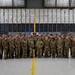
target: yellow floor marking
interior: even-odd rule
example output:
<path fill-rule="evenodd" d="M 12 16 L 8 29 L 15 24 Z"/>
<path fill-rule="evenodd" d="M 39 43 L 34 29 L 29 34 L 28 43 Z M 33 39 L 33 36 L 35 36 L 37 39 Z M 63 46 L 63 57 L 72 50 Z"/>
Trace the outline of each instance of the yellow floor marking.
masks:
<path fill-rule="evenodd" d="M 28 70 L 31 72 L 31 75 L 35 75 L 35 58 L 32 58 L 32 68 Z"/>

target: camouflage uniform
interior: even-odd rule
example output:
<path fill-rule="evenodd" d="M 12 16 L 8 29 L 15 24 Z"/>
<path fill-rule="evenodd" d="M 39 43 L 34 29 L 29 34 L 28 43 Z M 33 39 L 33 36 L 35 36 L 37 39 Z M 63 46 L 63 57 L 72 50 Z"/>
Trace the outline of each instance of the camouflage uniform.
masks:
<path fill-rule="evenodd" d="M 51 56 L 51 49 L 50 45 L 51 39 L 50 35 L 48 35 L 49 45 L 49 56 Z"/>
<path fill-rule="evenodd" d="M 72 57 L 75 58 L 75 37 L 72 43 Z"/>
<path fill-rule="evenodd" d="M 51 53 L 52 57 L 55 57 L 56 51 L 56 42 L 55 38 L 52 38 L 50 44 L 51 49 Z"/>
<path fill-rule="evenodd" d="M 28 44 L 29 50 L 29 57 L 34 57 L 35 55 L 34 45 L 34 41 L 33 38 L 30 37 L 28 40 Z"/>
<path fill-rule="evenodd" d="M 62 57 L 63 55 L 62 51 L 63 49 L 63 42 L 61 38 L 57 41 L 57 49 L 58 57 Z"/>
<path fill-rule="evenodd" d="M 49 50 L 50 52 L 50 45 L 49 47 L 50 41 L 47 39 L 45 39 L 44 44 L 44 57 L 49 57 L 49 52 L 50 54 Z"/>
<path fill-rule="evenodd" d="M 68 58 L 69 51 L 70 45 L 70 40 L 69 39 L 65 39 L 65 43 L 64 52 L 64 57 L 67 58 Z"/>
<path fill-rule="evenodd" d="M 70 42 L 70 46 L 71 56 L 72 54 L 72 46 L 73 38 L 71 34 L 69 38 Z"/>
<path fill-rule="evenodd" d="M 38 37 L 44 42 L 42 43 L 44 43 L 46 35 L 45 34 Z M 44 45 L 42 48 L 42 56 L 44 56 Z"/>
<path fill-rule="evenodd" d="M 2 54 L 3 56 L 2 51 L 2 38 L 0 36 L 0 59 L 2 59 Z"/>
<path fill-rule="evenodd" d="M 36 43 L 37 53 L 37 57 L 42 57 L 42 49 L 44 44 L 42 40 L 42 39 L 39 38 Z"/>
<path fill-rule="evenodd" d="M 23 37 L 21 41 L 22 53 L 22 57 L 25 58 L 27 57 L 27 40 L 25 36 L 24 39 Z"/>
<path fill-rule="evenodd" d="M 38 39 L 38 36 L 36 35 L 33 36 L 34 46 L 34 56 L 35 58 L 37 54 L 36 43 Z"/>
<path fill-rule="evenodd" d="M 13 42 L 15 42 L 13 38 L 13 37 L 9 39 L 9 58 L 13 58 L 14 56 L 14 50 L 15 46 L 14 45 L 15 43 Z"/>
<path fill-rule="evenodd" d="M 55 34 L 55 38 L 54 36 L 56 43 L 56 52 L 58 58 L 58 53 L 57 46 L 58 38 L 58 34 Z"/>
<path fill-rule="evenodd" d="M 5 37 L 6 38 L 2 39 L 2 43 L 4 54 L 4 59 L 7 59 L 8 57 L 8 39 Z"/>
<path fill-rule="evenodd" d="M 65 38 L 66 40 L 65 35 L 64 35 L 61 37 L 63 44 L 62 56 L 64 56 L 65 44 Z"/>
<path fill-rule="evenodd" d="M 19 37 L 18 36 L 15 40 L 15 56 L 16 58 L 20 58 L 20 52 L 21 46 L 21 42 Z"/>

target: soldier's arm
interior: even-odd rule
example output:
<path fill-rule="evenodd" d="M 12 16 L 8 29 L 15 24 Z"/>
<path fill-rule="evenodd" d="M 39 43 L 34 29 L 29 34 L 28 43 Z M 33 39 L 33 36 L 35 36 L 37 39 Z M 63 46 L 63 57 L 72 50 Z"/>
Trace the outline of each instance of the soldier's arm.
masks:
<path fill-rule="evenodd" d="M 42 40 L 41 45 L 42 48 L 44 46 L 44 42 Z"/>

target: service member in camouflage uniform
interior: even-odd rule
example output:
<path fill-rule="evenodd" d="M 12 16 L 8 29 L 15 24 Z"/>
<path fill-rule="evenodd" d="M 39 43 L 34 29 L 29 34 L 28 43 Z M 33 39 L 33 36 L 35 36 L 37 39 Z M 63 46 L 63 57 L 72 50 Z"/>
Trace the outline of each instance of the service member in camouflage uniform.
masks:
<path fill-rule="evenodd" d="M 38 34 L 37 33 L 33 33 L 33 36 L 32 37 L 34 41 L 34 48 L 33 53 L 34 55 L 32 56 L 36 57 L 37 53 L 36 48 L 36 42 L 38 38 Z"/>
<path fill-rule="evenodd" d="M 63 57 L 63 52 L 62 54 L 63 48 L 63 42 L 61 38 L 61 36 L 59 36 L 57 43 L 57 50 L 58 58 Z"/>
<path fill-rule="evenodd" d="M 22 57 L 25 58 L 27 57 L 27 38 L 25 37 L 23 37 L 21 41 L 22 53 Z"/>
<path fill-rule="evenodd" d="M 57 56 L 56 54 L 57 58 L 58 56 L 57 44 L 59 35 L 57 34 L 55 34 L 54 37 L 56 41 L 56 52 Z"/>
<path fill-rule="evenodd" d="M 14 52 L 15 44 L 14 37 L 11 37 L 9 40 L 9 58 L 14 58 Z"/>
<path fill-rule="evenodd" d="M 69 35 L 70 44 L 70 48 L 71 54 L 72 56 L 72 45 L 73 39 L 73 35 Z"/>
<path fill-rule="evenodd" d="M 2 40 L 2 44 L 4 53 L 4 59 L 7 59 L 8 57 L 8 39 L 6 35 L 5 36 Z"/>
<path fill-rule="evenodd" d="M 34 40 L 30 35 L 28 41 L 29 53 L 29 57 L 31 57 L 31 58 L 35 56 L 34 47 Z"/>
<path fill-rule="evenodd" d="M 49 44 L 50 49 L 49 50 L 49 55 L 51 58 L 51 46 L 50 48 L 51 37 L 52 37 L 51 34 L 46 35 L 48 36 Z"/>
<path fill-rule="evenodd" d="M 56 54 L 56 41 L 54 37 L 51 39 L 50 45 L 51 51 L 51 56 L 54 58 Z"/>
<path fill-rule="evenodd" d="M 62 56 L 64 56 L 65 44 L 66 35 L 64 34 L 62 35 L 61 36 L 61 37 L 63 44 Z"/>
<path fill-rule="evenodd" d="M 15 42 L 15 56 L 16 58 L 20 58 L 20 54 L 21 44 L 21 40 L 19 35 L 16 35 Z"/>
<path fill-rule="evenodd" d="M 0 59 L 2 59 L 2 54 L 3 56 L 2 51 L 2 37 L 0 37 Z"/>
<path fill-rule="evenodd" d="M 65 40 L 64 52 L 64 57 L 67 58 L 68 58 L 69 50 L 70 46 L 70 42 L 69 37 L 67 34 Z"/>
<path fill-rule="evenodd" d="M 37 57 L 42 57 L 42 51 L 44 43 L 43 42 L 41 38 L 40 36 L 36 43 L 37 53 Z"/>
<path fill-rule="evenodd" d="M 50 46 L 50 42 L 48 38 L 49 37 L 45 37 L 44 44 L 44 57 L 49 57 L 49 52 L 50 54 L 49 50 L 50 52 L 50 48 L 49 44 Z"/>
<path fill-rule="evenodd" d="M 73 37 L 72 48 L 72 57 L 75 58 L 75 36 Z"/>

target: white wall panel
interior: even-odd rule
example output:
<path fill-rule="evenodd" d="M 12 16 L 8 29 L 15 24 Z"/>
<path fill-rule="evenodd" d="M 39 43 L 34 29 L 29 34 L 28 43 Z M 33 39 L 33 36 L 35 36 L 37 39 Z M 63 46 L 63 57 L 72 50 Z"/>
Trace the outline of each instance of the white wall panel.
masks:
<path fill-rule="evenodd" d="M 60 7 L 60 6 L 63 7 L 68 7 L 69 5 L 69 0 L 57 0 L 57 6 Z"/>
<path fill-rule="evenodd" d="M 36 17 L 39 17 L 40 13 L 40 9 L 36 9 Z"/>
<path fill-rule="evenodd" d="M 17 23 L 17 14 L 16 9 L 13 9 L 13 23 Z"/>
<path fill-rule="evenodd" d="M 0 0 L 0 6 L 5 6 L 3 7 L 8 6 L 10 6 L 8 7 L 12 6 L 12 0 Z"/>
<path fill-rule="evenodd" d="M 30 23 L 34 23 L 34 9 L 30 9 L 30 13 L 29 11 L 30 15 L 29 13 L 29 19 Z"/>
<path fill-rule="evenodd" d="M 43 9 L 40 9 L 40 23 L 43 23 L 43 15 L 44 17 L 43 13 Z"/>
<path fill-rule="evenodd" d="M 55 0 L 45 0 L 45 2 L 44 3 L 46 7 L 55 6 Z"/>
<path fill-rule="evenodd" d="M 36 23 L 40 23 L 40 18 L 38 17 L 36 17 Z"/>
<path fill-rule="evenodd" d="M 31 17 L 34 17 L 34 9 L 30 9 L 30 13 L 29 11 Z"/>
<path fill-rule="evenodd" d="M 29 17 L 26 17 L 26 23 L 29 23 Z"/>
<path fill-rule="evenodd" d="M 25 9 L 22 9 L 22 23 L 25 23 L 26 21 L 26 14 Z"/>
<path fill-rule="evenodd" d="M 65 17 L 64 15 L 65 19 L 64 17 L 65 21 L 64 19 L 65 23 L 69 23 L 69 9 L 65 9 L 65 13 L 64 11 Z"/>
<path fill-rule="evenodd" d="M 74 10 L 74 24 L 75 22 L 75 8 Z"/>
<path fill-rule="evenodd" d="M 8 23 L 9 19 L 9 18 L 8 15 L 9 17 L 9 13 L 8 9 L 5 9 L 5 23 Z"/>
<path fill-rule="evenodd" d="M 57 23 L 61 23 L 60 20 L 61 22 L 60 18 L 60 14 L 61 16 L 60 11 L 60 9 L 57 9 Z"/>
<path fill-rule="evenodd" d="M 4 23 L 4 18 L 5 12 L 4 14 L 4 9 L 1 9 L 1 23 Z"/>
<path fill-rule="evenodd" d="M 56 9 L 53 9 L 53 23 L 56 23 Z"/>
<path fill-rule="evenodd" d="M 19 23 L 23 23 L 20 21 L 22 21 L 21 17 L 22 15 L 22 11 L 21 13 L 22 10 L 21 9 L 17 9 L 17 22 Z"/>
<path fill-rule="evenodd" d="M 30 17 L 30 23 L 34 23 L 34 17 Z"/>
<path fill-rule="evenodd" d="M 17 6 L 21 7 L 24 6 L 24 0 L 13 0 L 14 2 L 14 6 L 16 7 Z"/>
<path fill-rule="evenodd" d="M 7 23 L 12 23 L 12 17 L 13 19 L 12 14 L 12 9 L 9 9 L 9 15 L 8 19 L 9 17 L 9 22 Z"/>
<path fill-rule="evenodd" d="M 74 15 L 72 14 L 74 14 L 73 11 L 74 10 L 69 10 L 70 12 L 70 23 L 73 23 L 74 19 Z"/>
<path fill-rule="evenodd" d="M 44 23 L 47 23 L 47 9 L 44 9 Z"/>
<path fill-rule="evenodd" d="M 40 13 L 39 9 L 36 9 L 36 23 L 41 23 L 39 21 L 40 17 Z"/>
<path fill-rule="evenodd" d="M 29 23 L 29 9 L 26 9 L 26 23 Z"/>
<path fill-rule="evenodd" d="M 48 23 L 52 23 L 52 9 L 48 9 Z"/>
<path fill-rule="evenodd" d="M 43 23 L 43 17 L 40 17 L 40 23 Z"/>
<path fill-rule="evenodd" d="M 74 7 L 75 7 L 75 0 L 71 0 L 71 6 Z"/>
<path fill-rule="evenodd" d="M 36 9 L 36 23 L 75 23 L 75 9 L 69 9 L 71 10 L 67 9 Z M 34 9 L 0 9 L 0 23 L 13 23 L 11 22 L 16 23 L 34 23 Z"/>
<path fill-rule="evenodd" d="M 61 12 L 61 23 L 64 23 L 64 9 L 62 9 Z"/>

